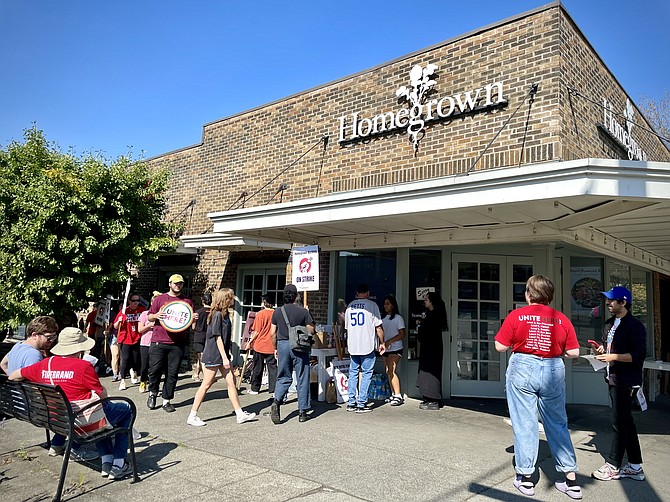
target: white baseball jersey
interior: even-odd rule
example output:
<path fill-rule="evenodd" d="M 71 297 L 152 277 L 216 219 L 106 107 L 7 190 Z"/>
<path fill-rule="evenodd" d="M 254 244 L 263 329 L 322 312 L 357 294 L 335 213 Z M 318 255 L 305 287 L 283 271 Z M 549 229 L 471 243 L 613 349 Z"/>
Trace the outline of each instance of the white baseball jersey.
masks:
<path fill-rule="evenodd" d="M 375 350 L 376 327 L 382 324 L 380 312 L 377 304 L 369 299 L 360 298 L 351 302 L 345 312 L 345 326 L 347 331 L 348 347 L 349 353 L 353 355 L 367 355 Z"/>

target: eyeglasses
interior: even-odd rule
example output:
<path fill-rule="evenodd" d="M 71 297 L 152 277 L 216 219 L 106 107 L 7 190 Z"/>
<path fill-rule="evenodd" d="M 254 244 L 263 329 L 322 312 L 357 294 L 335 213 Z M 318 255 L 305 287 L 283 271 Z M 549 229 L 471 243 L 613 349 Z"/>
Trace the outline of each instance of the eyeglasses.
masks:
<path fill-rule="evenodd" d="M 55 341 L 58 337 L 58 334 L 42 334 L 47 340 L 51 342 Z"/>

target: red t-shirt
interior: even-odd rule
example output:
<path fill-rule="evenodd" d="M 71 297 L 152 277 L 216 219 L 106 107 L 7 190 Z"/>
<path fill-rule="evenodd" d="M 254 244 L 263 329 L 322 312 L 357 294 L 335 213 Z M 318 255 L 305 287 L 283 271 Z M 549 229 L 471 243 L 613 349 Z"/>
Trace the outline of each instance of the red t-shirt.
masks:
<path fill-rule="evenodd" d="M 188 340 L 188 327 L 180 332 L 168 333 L 158 320 L 156 320 L 154 325 L 151 342 L 155 342 L 167 344 L 185 344 Z M 190 298 L 188 298 L 182 295 L 178 296 L 172 296 L 167 293 L 164 293 L 154 299 L 149 310 L 149 314 L 157 314 L 165 304 L 175 301 L 182 301 L 190 305 L 193 310 L 193 304 Z"/>
<path fill-rule="evenodd" d="M 121 310 L 117 315 L 114 321 L 114 325 L 120 320 L 122 320 L 121 324 L 118 330 L 117 341 L 122 344 L 135 344 L 140 342 L 140 335 L 138 331 L 138 325 L 140 314 L 145 310 L 143 306 L 139 306 L 135 309 L 127 308 L 125 315 Z"/>
<path fill-rule="evenodd" d="M 272 316 L 275 311 L 272 309 L 263 309 L 257 313 L 254 319 L 252 330 L 256 332 L 253 342 L 253 347 L 254 351 L 264 354 L 273 354 L 275 350 L 271 335 Z"/>
<path fill-rule="evenodd" d="M 500 330 L 495 337 L 496 341 L 511 348 L 513 352 L 527 353 L 547 358 L 559 357 L 567 350 L 574 349 L 579 347 L 574 327 L 570 321 L 563 313 L 545 305 L 534 304 L 514 310 L 506 317 Z"/>
<path fill-rule="evenodd" d="M 88 325 L 88 329 L 87 334 L 90 337 L 95 337 L 96 329 L 96 325 L 95 321 L 97 314 L 97 309 L 94 309 L 87 315 L 86 320 L 86 324 Z"/>
<path fill-rule="evenodd" d="M 100 395 L 105 391 L 92 364 L 88 361 L 82 359 L 71 357 L 53 356 L 27 367 L 21 369 L 21 376 L 32 382 L 57 385 L 61 387 L 69 401 L 87 399 L 91 397 L 91 389 Z M 49 364 L 51 360 L 50 369 L 49 373 Z"/>

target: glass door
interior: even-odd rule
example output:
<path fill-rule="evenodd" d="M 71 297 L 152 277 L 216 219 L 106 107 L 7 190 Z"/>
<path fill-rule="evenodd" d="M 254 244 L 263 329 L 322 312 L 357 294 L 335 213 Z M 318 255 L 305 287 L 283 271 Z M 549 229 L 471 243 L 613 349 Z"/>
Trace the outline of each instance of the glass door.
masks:
<path fill-rule="evenodd" d="M 533 273 L 532 259 L 528 257 L 516 257 L 477 255 L 453 255 L 452 306 L 452 319 L 456 320 L 452 325 L 451 347 L 452 361 L 451 384 L 451 394 L 455 396 L 494 397 L 504 397 L 506 362 L 506 355 L 496 351 L 494 341 L 495 336 L 506 314 L 514 308 L 525 305 L 525 282 Z"/>

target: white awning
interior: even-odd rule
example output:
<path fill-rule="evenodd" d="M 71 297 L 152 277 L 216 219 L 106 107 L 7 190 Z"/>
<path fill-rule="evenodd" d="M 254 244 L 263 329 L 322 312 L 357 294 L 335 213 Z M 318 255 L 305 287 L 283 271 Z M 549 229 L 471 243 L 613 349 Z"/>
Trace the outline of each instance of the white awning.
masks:
<path fill-rule="evenodd" d="M 582 159 L 574 161 L 553 162 L 482 171 L 397 185 L 340 193 L 306 200 L 209 213 L 215 234 L 181 237 L 186 247 L 226 247 L 225 239 L 242 239 L 248 249 L 258 242 L 317 244 L 324 250 L 359 249 L 492 243 L 565 242 L 670 274 L 670 163 L 621 161 L 608 159 Z"/>

